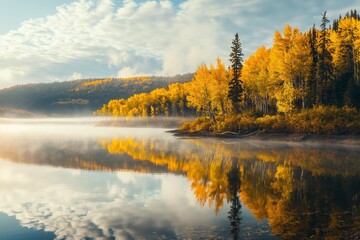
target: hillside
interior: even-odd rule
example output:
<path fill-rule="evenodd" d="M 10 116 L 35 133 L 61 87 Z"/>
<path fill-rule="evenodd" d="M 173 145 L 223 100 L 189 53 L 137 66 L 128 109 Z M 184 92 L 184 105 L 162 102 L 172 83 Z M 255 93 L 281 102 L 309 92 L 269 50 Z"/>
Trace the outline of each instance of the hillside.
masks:
<path fill-rule="evenodd" d="M 38 114 L 54 115 L 87 114 L 91 113 L 112 99 L 127 98 L 135 94 L 145 92 L 149 92 L 157 88 L 165 87 L 172 83 L 181 82 L 179 83 L 188 82 L 192 79 L 193 74 L 187 74 L 171 77 L 143 77 L 121 78 L 93 79 L 85 79 L 61 82 L 32 84 L 22 85 L 12 87 L 0 90 L 0 106 L 13 109 L 21 109 Z"/>
<path fill-rule="evenodd" d="M 0 118 L 6 117 L 7 118 L 26 118 L 41 117 L 41 115 L 36 114 L 29 112 L 25 110 L 19 109 L 11 109 L 0 106 Z"/>

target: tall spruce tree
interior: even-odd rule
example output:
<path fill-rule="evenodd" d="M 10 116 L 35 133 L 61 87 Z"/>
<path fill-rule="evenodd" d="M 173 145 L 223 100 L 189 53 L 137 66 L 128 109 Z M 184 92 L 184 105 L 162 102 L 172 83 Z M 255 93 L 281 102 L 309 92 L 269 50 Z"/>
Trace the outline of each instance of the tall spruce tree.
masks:
<path fill-rule="evenodd" d="M 332 100 L 334 100 L 334 83 L 332 80 L 332 68 L 331 61 L 332 63 L 331 55 L 328 49 L 328 34 L 327 25 L 329 21 L 326 15 L 326 11 L 322 15 L 322 19 L 320 27 L 321 29 L 321 33 L 320 40 L 318 57 L 317 80 L 316 88 L 317 92 L 316 97 L 317 95 L 316 104 L 319 105 L 323 104 L 328 105 L 333 103 Z"/>
<path fill-rule="evenodd" d="M 240 110 L 241 97 L 243 90 L 241 77 L 241 73 L 243 65 L 243 55 L 238 33 L 236 33 L 234 38 L 232 42 L 232 48 L 231 46 L 232 51 L 230 55 L 230 58 L 231 68 L 233 72 L 233 76 L 229 84 L 228 98 L 232 101 L 234 111 L 238 113 Z"/>
<path fill-rule="evenodd" d="M 310 70 L 310 74 L 309 89 L 309 107 L 311 107 L 316 104 L 317 84 L 317 78 L 316 73 L 317 75 L 318 61 L 317 40 L 318 39 L 317 32 L 317 31 L 314 24 L 312 28 L 310 29 L 308 34 L 309 38 L 309 41 L 311 50 L 312 66 Z"/>

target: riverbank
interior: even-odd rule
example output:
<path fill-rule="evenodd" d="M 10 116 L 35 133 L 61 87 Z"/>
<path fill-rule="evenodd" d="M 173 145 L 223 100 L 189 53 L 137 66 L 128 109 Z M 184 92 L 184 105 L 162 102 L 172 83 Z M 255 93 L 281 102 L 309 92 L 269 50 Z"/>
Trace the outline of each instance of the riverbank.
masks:
<path fill-rule="evenodd" d="M 208 131 L 202 131 L 192 132 L 184 130 L 172 130 L 168 131 L 179 137 L 185 137 L 204 138 L 208 137 L 215 138 L 232 138 L 239 139 L 256 140 L 269 141 L 292 142 L 317 143 L 329 144 L 336 145 L 345 145 L 355 147 L 360 147 L 360 135 L 352 135 L 348 134 L 340 135 L 331 135 L 309 134 L 290 133 L 280 132 L 275 132 L 257 131 L 250 133 L 244 134 L 232 132 L 215 133 Z"/>

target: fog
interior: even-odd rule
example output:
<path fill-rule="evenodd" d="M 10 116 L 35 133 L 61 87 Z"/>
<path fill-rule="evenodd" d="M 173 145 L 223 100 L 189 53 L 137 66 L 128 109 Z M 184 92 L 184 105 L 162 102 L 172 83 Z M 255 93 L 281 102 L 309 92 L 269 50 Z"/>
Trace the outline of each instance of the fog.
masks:
<path fill-rule="evenodd" d="M 183 123 L 195 119 L 188 117 L 162 117 L 136 118 L 92 116 L 88 117 L 74 117 L 52 118 L 0 118 L 0 142 L 7 141 L 8 137 L 24 138 L 26 136 L 39 139 L 40 137 L 57 138 L 63 137 L 74 140 L 95 139 L 118 138 L 130 136 L 133 137 L 151 137 L 155 136 L 174 141 L 181 138 L 175 138 L 169 133 L 164 134 L 167 130 L 176 129 Z M 308 142 L 296 141 L 283 141 L 261 140 L 245 138 L 226 138 L 220 139 L 210 138 L 206 138 L 206 141 L 215 142 L 220 142 L 226 145 L 233 145 L 235 149 L 243 148 L 262 149 L 300 148 L 323 149 L 332 149 L 360 151 L 360 146 L 352 144 L 341 144 L 312 141 Z M 185 139 L 188 137 L 183 137 L 181 139 Z"/>
<path fill-rule="evenodd" d="M 131 117 L 132 118 L 120 117 L 116 118 L 108 116 L 109 117 L 97 116 L 89 116 L 85 117 L 67 117 L 59 118 L 61 117 L 38 118 L 0 118 L 0 126 L 5 125 L 9 126 L 14 125 L 42 125 L 70 125 L 68 124 L 77 125 L 82 125 L 108 127 L 130 127 L 163 128 L 177 128 L 186 121 L 190 121 L 194 119 L 189 117 L 147 117 L 143 118 Z"/>
<path fill-rule="evenodd" d="M 111 121 L 113 117 L 76 117 L 54 118 L 51 117 L 47 118 L 0 118 L 0 124 L 61 124 L 59 125 L 66 124 L 81 124 L 94 125 L 99 122 L 102 121 Z"/>
<path fill-rule="evenodd" d="M 129 127 L 128 120 L 124 118 L 117 119 L 118 127 L 105 123 L 114 119 L 105 117 L 84 117 L 80 118 L 52 118 L 30 119 L 0 119 L 0 158 L 19 163 L 47 165 L 69 168 L 75 168 L 96 169 L 95 164 L 98 168 L 114 171 L 125 169 L 144 169 L 155 172 L 166 172 L 166 166 L 154 166 L 149 162 L 132 162 L 129 153 L 138 154 L 142 151 L 150 158 L 151 154 L 158 156 L 173 155 L 180 159 L 187 159 L 186 153 L 194 154 L 200 159 L 207 159 L 209 154 L 226 154 L 236 157 L 244 156 L 248 159 L 261 159 L 260 155 L 270 156 L 280 162 L 287 161 L 286 159 L 297 159 L 301 162 L 300 158 L 309 163 L 314 164 L 310 159 L 317 159 L 317 163 L 324 162 L 327 171 L 332 169 L 334 173 L 345 172 L 349 175 L 356 173 L 360 167 L 358 159 L 360 151 L 360 146 L 333 145 L 320 143 L 308 142 L 263 141 L 259 140 L 247 139 L 185 138 L 176 137 L 171 133 L 167 131 L 174 128 L 158 128 L 139 124 L 150 119 L 138 119 L 134 121 L 139 127 Z M 122 155 L 122 161 L 118 162 L 114 156 L 120 150 Z M 150 120 L 156 121 L 160 124 L 169 119 L 163 118 L 155 118 Z M 80 164 L 79 159 L 86 160 L 85 167 Z M 119 148 L 121 143 L 126 145 L 128 149 Z"/>

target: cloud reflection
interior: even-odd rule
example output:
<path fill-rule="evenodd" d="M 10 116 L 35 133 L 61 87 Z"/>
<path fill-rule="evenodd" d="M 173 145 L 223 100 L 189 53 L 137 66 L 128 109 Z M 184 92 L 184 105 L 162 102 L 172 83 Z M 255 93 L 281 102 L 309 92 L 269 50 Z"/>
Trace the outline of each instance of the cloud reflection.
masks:
<path fill-rule="evenodd" d="M 194 206 L 195 198 L 190 194 L 182 195 L 183 191 L 190 193 L 190 185 L 184 177 L 119 172 L 115 174 L 82 171 L 74 176 L 71 171 L 46 167 L 25 166 L 1 161 L 0 202 L 0 211 L 17 218 L 23 226 L 36 229 L 41 229 L 55 233 L 58 239 L 83 239 L 88 238 L 111 239 L 155 239 L 165 236 L 173 240 L 183 233 L 184 229 L 191 227 L 195 228 L 201 228 L 203 224 L 212 224 L 216 218 L 212 211 Z M 220 218 L 226 218 L 222 214 Z"/>

